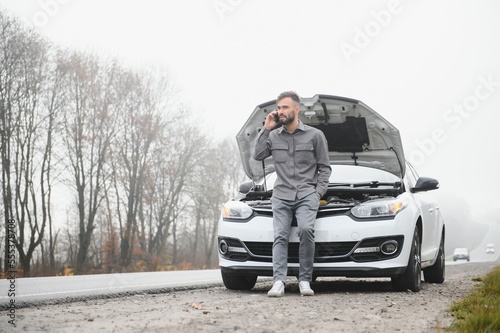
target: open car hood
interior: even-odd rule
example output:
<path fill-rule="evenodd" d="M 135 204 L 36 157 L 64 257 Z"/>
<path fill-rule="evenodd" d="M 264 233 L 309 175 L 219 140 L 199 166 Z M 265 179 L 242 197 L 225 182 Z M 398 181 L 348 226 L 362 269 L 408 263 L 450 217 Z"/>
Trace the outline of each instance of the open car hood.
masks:
<path fill-rule="evenodd" d="M 398 129 L 369 107 L 360 101 L 348 98 L 321 94 L 308 98 L 301 98 L 299 118 L 303 123 L 317 128 L 323 131 L 328 141 L 330 164 L 353 165 L 360 165 L 385 170 L 403 179 L 405 171 L 405 163 L 402 142 Z M 264 161 L 257 161 L 252 158 L 252 153 L 257 135 L 263 126 L 266 115 L 276 109 L 276 101 L 271 101 L 257 106 L 236 136 L 237 142 L 245 171 L 248 177 L 257 182 L 267 174 L 274 171 L 274 163 L 271 155 Z"/>

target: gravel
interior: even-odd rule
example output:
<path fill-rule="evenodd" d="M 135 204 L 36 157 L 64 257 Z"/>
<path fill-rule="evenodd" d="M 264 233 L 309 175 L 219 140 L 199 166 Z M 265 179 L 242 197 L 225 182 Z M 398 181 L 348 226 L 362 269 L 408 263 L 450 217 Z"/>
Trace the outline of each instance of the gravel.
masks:
<path fill-rule="evenodd" d="M 455 320 L 448 312 L 449 307 L 470 292 L 480 283 L 477 278 L 485 275 L 494 267 L 499 265 L 499 261 L 480 263 L 461 263 L 446 266 L 446 281 L 442 284 L 430 284 L 422 282 L 422 290 L 418 292 L 395 292 L 391 290 L 390 279 L 367 279 L 321 278 L 311 285 L 315 292 L 314 297 L 300 297 L 296 278 L 288 280 L 284 297 L 269 299 L 266 295 L 273 282 L 268 279 L 260 280 L 252 291 L 232 291 L 218 285 L 206 288 L 175 290 L 162 293 L 145 293 L 122 297 L 101 299 L 46 305 L 35 305 L 16 309 L 16 328 L 12 328 L 5 313 L 1 316 L 0 331 L 51 332 L 173 332 L 177 333 L 206 332 L 257 332 L 262 333 L 285 332 L 441 332 Z"/>

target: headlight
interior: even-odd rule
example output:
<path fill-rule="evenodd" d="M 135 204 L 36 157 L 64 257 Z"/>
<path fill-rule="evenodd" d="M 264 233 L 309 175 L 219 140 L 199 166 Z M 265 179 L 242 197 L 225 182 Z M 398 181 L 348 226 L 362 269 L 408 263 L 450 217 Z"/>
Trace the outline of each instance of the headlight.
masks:
<path fill-rule="evenodd" d="M 379 200 L 367 202 L 361 204 L 352 208 L 351 212 L 355 217 L 359 218 L 382 217 L 391 217 L 396 215 L 408 206 L 407 200 L 397 199 L 392 200 Z"/>
<path fill-rule="evenodd" d="M 252 214 L 253 212 L 252 208 L 245 203 L 238 201 L 230 201 L 225 204 L 225 205 L 223 209 L 223 218 L 236 219 L 245 219 L 249 218 Z"/>

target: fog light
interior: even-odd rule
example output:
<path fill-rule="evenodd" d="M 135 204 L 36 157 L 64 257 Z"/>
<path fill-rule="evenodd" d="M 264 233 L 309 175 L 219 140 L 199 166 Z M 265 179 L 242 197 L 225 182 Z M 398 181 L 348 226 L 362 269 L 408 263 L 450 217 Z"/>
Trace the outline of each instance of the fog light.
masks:
<path fill-rule="evenodd" d="M 219 252 L 223 255 L 227 254 L 229 246 L 228 245 L 226 241 L 225 240 L 221 240 L 219 243 Z"/>
<path fill-rule="evenodd" d="M 391 255 L 397 252 L 398 248 L 398 244 L 397 241 L 393 240 L 391 240 L 384 242 L 381 246 L 381 252 L 386 255 Z"/>
<path fill-rule="evenodd" d="M 368 247 L 360 248 L 362 247 L 355 249 L 354 253 L 368 253 L 379 252 L 380 250 L 380 248 L 378 247 Z"/>
<path fill-rule="evenodd" d="M 248 252 L 243 248 L 241 247 L 231 247 L 231 245 L 228 249 L 228 253 L 229 252 L 246 253 Z"/>

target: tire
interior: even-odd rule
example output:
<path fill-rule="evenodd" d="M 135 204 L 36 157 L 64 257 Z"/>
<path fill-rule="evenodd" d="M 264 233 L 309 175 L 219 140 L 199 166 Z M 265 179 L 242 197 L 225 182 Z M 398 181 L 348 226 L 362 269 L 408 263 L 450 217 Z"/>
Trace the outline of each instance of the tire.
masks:
<path fill-rule="evenodd" d="M 256 285 L 257 276 L 251 275 L 244 275 L 228 274 L 222 271 L 221 272 L 222 279 L 226 288 L 232 290 L 250 290 Z"/>
<path fill-rule="evenodd" d="M 443 283 L 445 279 L 445 263 L 444 240 L 445 238 L 443 234 L 441 240 L 438 254 L 435 264 L 425 269 L 424 270 L 424 281 L 431 283 Z"/>
<path fill-rule="evenodd" d="M 421 287 L 421 254 L 420 239 L 417 227 L 415 227 L 409 258 L 407 267 L 404 273 L 398 276 L 391 278 L 392 288 L 396 291 L 406 291 L 408 288 L 412 291 L 416 292 L 420 291 Z"/>

